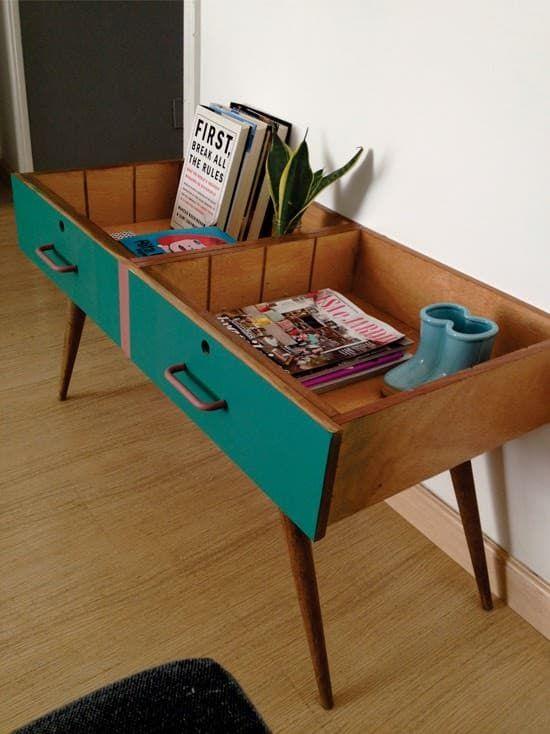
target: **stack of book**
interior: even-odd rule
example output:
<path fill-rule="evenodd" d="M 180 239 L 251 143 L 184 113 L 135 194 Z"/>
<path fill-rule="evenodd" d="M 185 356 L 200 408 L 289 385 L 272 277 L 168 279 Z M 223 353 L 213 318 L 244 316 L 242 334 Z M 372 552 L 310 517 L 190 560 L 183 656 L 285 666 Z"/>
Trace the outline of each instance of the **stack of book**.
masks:
<path fill-rule="evenodd" d="M 291 374 L 305 386 L 319 392 L 356 381 L 394 366 L 410 357 L 406 350 L 413 342 L 388 324 L 367 314 L 338 292 L 328 288 L 311 293 L 272 302 L 266 302 L 216 314 L 218 320 L 227 328 L 245 339 Z"/>
<path fill-rule="evenodd" d="M 199 105 L 196 111 L 175 202 L 171 224 L 173 228 L 217 226 L 238 240 L 257 239 L 271 226 L 269 185 L 266 176 L 266 163 L 273 135 L 277 135 L 286 143 L 291 130 L 291 124 L 274 116 L 233 101 L 229 107 L 219 104 Z"/>

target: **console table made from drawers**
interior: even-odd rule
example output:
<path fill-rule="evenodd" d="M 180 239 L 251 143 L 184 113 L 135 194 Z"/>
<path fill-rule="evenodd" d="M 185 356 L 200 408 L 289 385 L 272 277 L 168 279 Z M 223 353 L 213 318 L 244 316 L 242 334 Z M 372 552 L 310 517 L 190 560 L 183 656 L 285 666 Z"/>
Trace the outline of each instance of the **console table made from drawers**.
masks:
<path fill-rule="evenodd" d="M 65 400 L 86 315 L 93 319 L 141 370 L 241 468 L 280 509 L 300 605 L 322 705 L 330 709 L 333 700 L 311 542 L 322 538 L 330 525 L 449 468 L 451 473 L 483 607 L 490 610 L 492 604 L 470 459 L 549 421 L 550 315 L 407 248 L 318 205 L 310 206 L 299 234 L 236 244 L 232 247 L 178 255 L 161 255 L 137 260 L 109 234 L 127 229 L 140 234 L 168 228 L 181 166 L 177 160 L 94 169 L 14 175 L 12 179 L 19 243 L 24 252 L 70 299 L 59 397 Z M 214 317 L 221 310 L 294 295 L 327 286 L 342 292 L 358 305 L 418 341 L 418 312 L 427 302 L 458 301 L 475 313 L 494 319 L 500 328 L 492 360 L 405 393 L 381 398 L 381 375 L 317 395 L 304 387 L 243 340 L 224 329 Z"/>

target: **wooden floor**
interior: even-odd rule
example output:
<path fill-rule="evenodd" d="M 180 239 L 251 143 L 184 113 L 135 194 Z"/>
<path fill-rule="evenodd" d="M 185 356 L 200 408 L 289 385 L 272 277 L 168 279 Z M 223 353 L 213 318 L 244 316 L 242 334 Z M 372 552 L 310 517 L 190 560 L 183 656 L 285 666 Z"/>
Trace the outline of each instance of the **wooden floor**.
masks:
<path fill-rule="evenodd" d="M 2 382 L 1 532 L 0 731 L 4 732 L 93 689 L 144 668 L 177 658 L 208 655 L 223 664 L 241 683 L 275 732 L 431 732 L 550 733 L 550 644 L 501 603 L 490 615 L 479 608 L 473 579 L 383 503 L 338 525 L 315 547 L 337 708 L 328 713 L 319 707 L 276 509 L 91 323 L 86 326 L 68 402 L 55 400 L 65 307 L 62 295 L 17 251 L 11 207 L 4 202 L 0 212 Z"/>

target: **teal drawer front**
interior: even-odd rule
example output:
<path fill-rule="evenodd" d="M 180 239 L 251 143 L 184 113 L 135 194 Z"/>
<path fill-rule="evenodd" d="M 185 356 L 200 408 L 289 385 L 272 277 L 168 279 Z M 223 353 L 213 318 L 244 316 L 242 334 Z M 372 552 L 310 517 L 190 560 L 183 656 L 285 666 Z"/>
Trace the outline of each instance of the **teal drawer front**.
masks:
<path fill-rule="evenodd" d="M 331 440 L 334 435 L 184 315 L 138 277 L 130 272 L 130 346 L 132 359 L 152 380 L 175 403 L 311 538 L 315 537 Z M 176 379 L 203 401 L 226 400 L 226 408 L 206 412 L 193 406 L 165 377 L 165 368 L 185 362 L 187 370 L 176 375 Z"/>
<path fill-rule="evenodd" d="M 116 342 L 120 345 L 118 266 L 115 258 L 31 188 L 13 176 L 12 181 L 17 228 L 20 247 L 34 263 Z M 48 244 L 54 245 L 45 254 L 57 266 L 76 265 L 76 272 L 57 272 L 38 256 L 35 249 Z"/>

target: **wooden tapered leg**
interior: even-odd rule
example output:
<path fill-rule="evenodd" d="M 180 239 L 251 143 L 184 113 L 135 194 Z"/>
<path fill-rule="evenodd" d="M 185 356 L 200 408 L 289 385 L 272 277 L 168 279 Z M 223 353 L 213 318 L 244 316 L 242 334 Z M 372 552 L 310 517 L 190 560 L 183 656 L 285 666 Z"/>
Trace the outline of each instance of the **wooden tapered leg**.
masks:
<path fill-rule="evenodd" d="M 61 378 L 59 392 L 59 400 L 66 400 L 67 394 L 77 353 L 86 316 L 85 312 L 80 309 L 76 304 L 69 300 L 62 361 Z"/>
<path fill-rule="evenodd" d="M 304 625 L 322 706 L 327 709 L 333 708 L 333 698 L 324 633 L 311 540 L 287 517 L 281 512 L 282 521 L 287 542 L 291 566 Z"/>
<path fill-rule="evenodd" d="M 492 600 L 481 526 L 475 490 L 475 486 L 471 462 L 467 461 L 450 470 L 451 476 L 471 559 L 480 596 L 482 607 L 486 610 L 494 609 Z"/>

